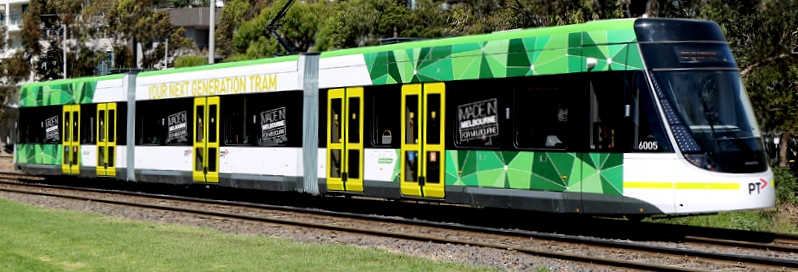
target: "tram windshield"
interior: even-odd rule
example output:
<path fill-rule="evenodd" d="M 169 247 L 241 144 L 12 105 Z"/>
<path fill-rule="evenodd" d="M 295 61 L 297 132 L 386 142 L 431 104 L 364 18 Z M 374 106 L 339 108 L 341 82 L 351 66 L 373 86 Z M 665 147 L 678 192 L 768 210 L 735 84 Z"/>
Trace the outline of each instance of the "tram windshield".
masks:
<path fill-rule="evenodd" d="M 709 170 L 733 173 L 748 173 L 765 171 L 767 167 L 760 134 L 749 98 L 737 70 L 716 71 L 700 70 L 680 71 L 666 71 L 654 72 L 655 77 L 668 99 L 671 106 L 696 141 L 701 150 L 698 154 L 684 154 L 692 163 Z"/>

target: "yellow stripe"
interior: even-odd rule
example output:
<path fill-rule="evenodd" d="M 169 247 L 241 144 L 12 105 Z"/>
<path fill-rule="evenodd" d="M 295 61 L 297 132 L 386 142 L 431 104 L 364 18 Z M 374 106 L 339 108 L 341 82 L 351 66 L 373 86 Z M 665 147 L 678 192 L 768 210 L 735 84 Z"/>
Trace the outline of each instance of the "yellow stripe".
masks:
<path fill-rule="evenodd" d="M 673 183 L 671 182 L 624 182 L 623 185 L 624 188 L 648 189 L 672 189 L 673 187 Z"/>
<path fill-rule="evenodd" d="M 740 190 L 740 183 L 710 183 L 688 182 L 681 183 L 665 182 L 624 182 L 624 188 L 643 189 L 666 189 L 689 190 Z"/>

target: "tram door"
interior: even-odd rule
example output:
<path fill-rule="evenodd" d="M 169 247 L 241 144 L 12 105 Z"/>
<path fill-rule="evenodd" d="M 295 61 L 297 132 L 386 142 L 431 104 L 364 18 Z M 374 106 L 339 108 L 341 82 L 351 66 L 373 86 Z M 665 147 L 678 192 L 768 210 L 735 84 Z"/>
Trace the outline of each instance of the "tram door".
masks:
<path fill-rule="evenodd" d="M 331 89 L 328 93 L 327 113 L 328 118 L 327 145 L 327 172 L 326 176 L 328 191 L 342 191 L 363 192 L 363 186 L 363 99 L 364 93 L 362 88 L 347 88 L 345 89 Z"/>
<path fill-rule="evenodd" d="M 80 166 L 80 105 L 63 105 L 62 124 L 62 146 L 63 150 L 62 159 L 62 172 L 65 174 L 70 174 L 75 175 L 79 174 Z M 49 126 L 48 129 L 52 129 Z"/>
<path fill-rule="evenodd" d="M 117 116 L 117 103 L 103 103 L 97 105 L 96 131 L 97 139 L 97 164 L 96 168 L 97 176 L 116 176 L 116 140 L 117 126 L 116 122 Z"/>
<path fill-rule="evenodd" d="M 193 136 L 194 140 L 193 151 L 194 156 L 193 163 L 193 180 L 196 182 L 219 182 L 218 163 L 219 155 L 219 127 L 220 105 L 220 98 L 216 96 L 214 97 L 207 97 L 195 98 L 193 114 L 194 118 L 194 131 Z"/>
<path fill-rule="evenodd" d="M 433 198 L 441 198 L 445 197 L 444 188 L 444 180 L 445 152 L 444 133 L 445 85 L 440 83 L 406 85 L 402 86 L 401 149 L 401 191 L 403 195 Z"/>

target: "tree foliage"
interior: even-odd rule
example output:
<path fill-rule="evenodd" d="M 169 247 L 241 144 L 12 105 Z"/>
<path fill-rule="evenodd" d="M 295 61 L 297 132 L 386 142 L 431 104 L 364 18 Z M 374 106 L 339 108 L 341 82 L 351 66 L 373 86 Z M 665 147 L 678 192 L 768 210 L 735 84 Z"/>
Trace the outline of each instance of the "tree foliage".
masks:
<path fill-rule="evenodd" d="M 208 58 L 204 56 L 181 56 L 176 58 L 175 64 L 175 68 L 188 67 L 199 66 L 204 65 L 208 63 Z"/>

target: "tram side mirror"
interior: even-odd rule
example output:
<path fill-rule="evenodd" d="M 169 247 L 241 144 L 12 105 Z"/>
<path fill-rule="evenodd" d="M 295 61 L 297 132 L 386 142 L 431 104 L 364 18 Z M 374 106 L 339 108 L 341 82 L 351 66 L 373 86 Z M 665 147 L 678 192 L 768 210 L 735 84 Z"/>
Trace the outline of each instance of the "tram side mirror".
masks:
<path fill-rule="evenodd" d="M 631 117 L 631 106 L 630 104 L 626 104 L 624 107 L 624 117 Z"/>

